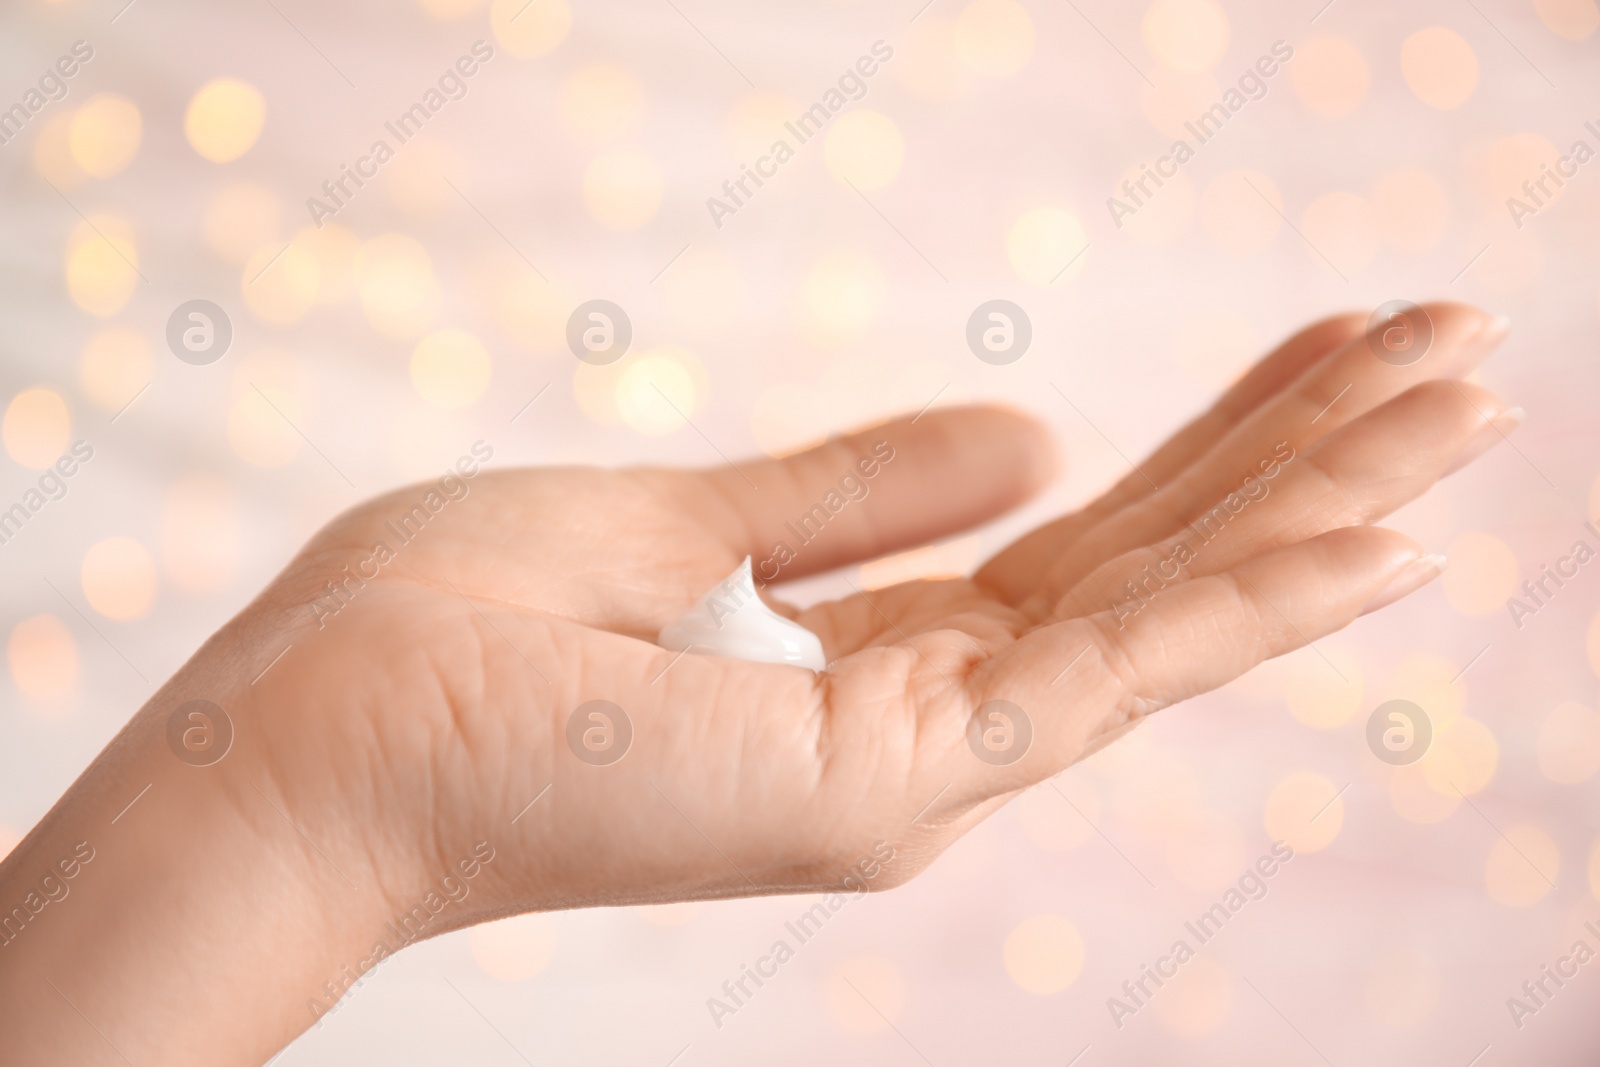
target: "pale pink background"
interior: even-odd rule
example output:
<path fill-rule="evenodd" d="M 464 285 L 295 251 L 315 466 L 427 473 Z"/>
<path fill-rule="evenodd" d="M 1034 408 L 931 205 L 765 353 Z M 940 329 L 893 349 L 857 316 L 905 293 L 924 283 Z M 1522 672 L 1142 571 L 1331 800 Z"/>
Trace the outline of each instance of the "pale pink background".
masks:
<path fill-rule="evenodd" d="M 1103 204 L 1124 172 L 1171 144 L 1150 117 L 1184 81 L 1145 40 L 1143 4 L 1025 2 L 1033 43 L 1021 70 L 998 77 L 963 68 L 960 46 L 983 20 L 958 1 L 862 3 L 611 0 L 576 5 L 570 32 L 546 55 L 520 60 L 502 49 L 424 134 L 454 156 L 444 173 L 552 281 L 558 307 L 602 295 L 630 310 L 637 353 L 678 344 L 704 366 L 693 421 L 659 437 L 596 421 L 579 406 L 559 323 L 513 337 L 491 312 L 493 279 L 528 273 L 502 239 L 449 189 L 419 209 L 398 205 L 388 169 L 336 220 L 361 239 L 402 232 L 429 250 L 441 306 L 434 325 L 471 331 L 494 361 L 488 392 L 458 412 L 427 404 L 407 375 L 414 341 L 381 336 L 353 298 L 277 326 L 252 313 L 240 297 L 243 268 L 214 254 L 201 233 L 207 203 L 230 181 L 256 182 L 284 205 L 280 244 L 307 221 L 302 202 L 490 27 L 489 4 L 442 22 L 412 3 L 190 3 L 100 0 L 22 0 L 0 15 L 1 106 L 80 37 L 98 50 L 70 91 L 0 153 L 1 399 L 40 385 L 59 392 L 97 456 L 0 556 L 4 628 L 49 613 L 69 629 L 79 662 L 63 696 L 41 700 L 0 679 L 0 849 L 31 826 L 134 709 L 328 517 L 363 496 L 440 470 L 481 437 L 504 463 L 711 463 L 737 456 L 929 402 L 989 397 L 1032 410 L 1057 430 L 1068 473 L 1041 501 L 944 553 L 944 566 L 968 567 L 1032 523 L 1089 498 L 1192 413 L 1260 351 L 1309 318 L 1395 299 L 1467 299 L 1513 317 L 1513 335 L 1481 377 L 1530 413 L 1516 438 L 1395 521 L 1432 550 L 1459 550 L 1450 579 L 1322 644 L 1359 688 L 1349 690 L 1309 651 L 1160 717 L 1055 783 L 1099 826 L 1095 834 L 1048 785 L 996 815 L 906 889 L 852 904 L 726 1027 L 714 1028 L 704 1003 L 809 903 L 786 897 L 649 912 L 626 908 L 544 916 L 428 942 L 381 968 L 342 1010 L 283 1054 L 282 1064 L 510 1064 L 522 1061 L 445 982 L 451 980 L 532 1063 L 669 1063 L 807 1062 L 1008 1063 L 1358 1064 L 1592 1064 L 1600 986 L 1588 967 L 1519 1033 L 1504 1002 L 1600 914 L 1588 872 L 1600 822 L 1595 779 L 1561 785 L 1543 773 L 1554 755 L 1592 753 L 1596 676 L 1584 648 L 1600 585 L 1587 569 L 1518 633 L 1503 606 L 1506 557 L 1525 578 L 1579 538 L 1596 476 L 1596 240 L 1600 235 L 1600 167 L 1583 168 L 1558 202 L 1514 230 L 1505 185 L 1537 174 L 1541 139 L 1565 151 L 1593 113 L 1596 41 L 1555 32 L 1587 21 L 1593 4 L 1514 1 L 1225 5 L 1229 42 L 1193 91 L 1209 99 L 1280 38 L 1298 54 L 1163 193 L 1138 235 L 1114 228 Z M 879 38 L 898 49 L 861 103 L 899 128 L 904 164 L 868 196 L 904 239 L 832 173 L 816 141 L 719 231 L 703 203 L 745 160 L 725 132 L 751 86 L 806 106 Z M 139 153 L 121 173 L 61 190 L 78 210 L 118 215 L 131 226 L 147 281 L 105 321 L 70 300 L 62 268 L 78 213 L 39 177 L 32 154 L 40 126 L 102 91 L 129 98 L 144 120 Z M 1269 796 L 1297 771 L 1342 788 L 1333 840 L 1294 859 L 1148 1010 L 1115 1029 L 1105 1001 L 1269 845 Z M 1419 824 L 1396 810 L 1391 771 L 1365 750 L 1364 723 L 1376 705 L 1401 694 L 1480 722 L 1494 741 L 1493 777 L 1439 821 Z M 227 430 L 243 394 L 235 367 L 268 346 L 298 360 L 297 424 L 356 489 L 306 446 L 271 468 L 245 461 Z M 252 82 L 268 101 L 262 138 L 237 162 L 210 164 L 185 142 L 182 114 L 192 93 L 218 74 Z M 85 393 L 77 362 L 89 335 L 109 324 L 143 332 L 155 347 L 153 385 L 117 422 Z M 159 591 L 148 615 L 122 623 L 94 613 L 78 577 L 90 545 L 131 536 L 158 560 Z M 660 210 L 627 233 L 597 223 L 582 194 L 590 161 L 620 145 L 650 154 L 665 179 Z M 1002 949 L 1011 930 L 1037 914 L 1064 917 L 1082 936 L 1082 969 L 1064 990 L 1038 995 L 1015 982 Z M 809 272 L 842 249 L 881 273 L 883 295 L 843 337 L 819 337 L 802 292 Z M 584 137 L 562 114 L 562 85 L 600 60 L 627 70 L 643 92 L 638 121 L 609 140 Z M 1403 42 L 1436 25 L 1466 40 L 1479 72 L 1466 101 L 1445 111 L 1424 102 L 1402 73 Z M 1037 207 L 1077 218 L 1091 248 L 1060 281 L 1040 285 L 1008 257 L 1007 235 Z M 208 591 L 188 590 L 172 486 L 200 474 L 227 488 L 206 538 L 222 561 Z M 170 309 L 203 295 L 234 314 L 234 350 L 215 366 L 186 367 L 160 347 Z M 970 309 L 997 296 L 1021 303 L 1035 325 L 1032 351 L 1007 368 L 979 363 L 962 338 Z M 1393 207 L 1375 190 L 1399 170 L 1425 171 L 1443 195 Z M 1292 227 L 1226 191 L 1239 168 L 1266 180 Z M 1544 724 L 1562 701 L 1591 708 L 1587 734 L 1562 742 Z M 1291 700 L 1332 703 L 1344 691 L 1354 710 L 1321 729 L 1290 713 Z M 16 500 L 38 474 L 0 459 L 0 504 Z M 1317 47 L 1337 59 L 1321 89 L 1293 79 Z M 1513 832 L 1545 864 L 1543 892 L 1500 835 Z M 861 1012 L 842 975 L 875 997 L 895 1028 Z M 850 592 L 838 575 L 794 590 L 800 600 Z M 1403 220 L 1431 213 L 1443 228 L 1408 240 Z M 1351 110 L 1330 118 L 1316 108 L 1343 92 Z"/>

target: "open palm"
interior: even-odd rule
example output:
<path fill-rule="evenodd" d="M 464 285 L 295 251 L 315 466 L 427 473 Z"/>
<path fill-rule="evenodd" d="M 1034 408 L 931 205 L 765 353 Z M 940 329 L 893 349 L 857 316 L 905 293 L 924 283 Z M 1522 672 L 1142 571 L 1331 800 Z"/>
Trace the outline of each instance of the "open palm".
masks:
<path fill-rule="evenodd" d="M 1320 322 L 1287 342 L 1089 508 L 1032 531 L 965 580 L 914 581 L 787 613 L 821 637 L 830 665 L 824 673 L 660 649 L 653 635 L 749 554 L 786 581 L 969 529 L 1023 502 L 1055 469 L 1046 435 L 1026 417 L 993 408 L 950 409 L 879 426 L 799 455 L 706 471 L 546 469 L 482 472 L 402 547 L 389 531 L 427 487 L 399 491 L 346 514 L 318 535 L 257 605 L 290 623 L 291 652 L 252 691 L 233 771 L 240 804 L 277 804 L 346 878 L 392 903 L 408 900 L 482 840 L 497 850 L 484 886 L 439 929 L 533 908 L 807 890 L 834 884 L 875 854 L 873 888 L 902 882 L 1014 793 L 1061 770 L 1149 713 L 1215 687 L 1432 579 L 1440 564 L 1402 536 L 1370 525 L 1494 443 L 1520 416 L 1464 377 L 1505 330 L 1472 308 L 1431 305 L 1432 350 L 1407 367 L 1376 359 L 1357 315 Z M 379 540 L 395 555 L 329 615 L 308 606 Z M 568 741 L 569 719 L 592 700 L 622 709 L 578 724 L 601 727 L 599 752 Z M 792 525 L 823 501 L 828 521 L 802 546 Z M 859 464 L 880 457 L 871 479 Z"/>

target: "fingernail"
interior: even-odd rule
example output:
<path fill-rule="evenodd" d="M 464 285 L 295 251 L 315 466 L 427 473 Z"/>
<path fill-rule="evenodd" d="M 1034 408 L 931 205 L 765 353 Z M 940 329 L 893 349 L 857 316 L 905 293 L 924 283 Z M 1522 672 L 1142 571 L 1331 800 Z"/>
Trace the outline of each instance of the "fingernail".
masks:
<path fill-rule="evenodd" d="M 1387 606 L 1414 592 L 1438 577 L 1445 568 L 1447 560 L 1443 554 L 1431 553 L 1417 558 L 1403 568 L 1359 613 L 1363 616 Z"/>
<path fill-rule="evenodd" d="M 1453 374 L 1466 373 L 1486 356 L 1505 339 L 1509 332 L 1511 320 L 1508 316 L 1500 315 L 1490 320 L 1475 333 L 1465 339 L 1452 363 L 1449 373 Z"/>
<path fill-rule="evenodd" d="M 1445 477 L 1461 469 L 1491 449 L 1523 423 L 1527 413 L 1520 407 L 1513 407 L 1503 412 L 1479 428 L 1467 444 L 1440 476 Z"/>

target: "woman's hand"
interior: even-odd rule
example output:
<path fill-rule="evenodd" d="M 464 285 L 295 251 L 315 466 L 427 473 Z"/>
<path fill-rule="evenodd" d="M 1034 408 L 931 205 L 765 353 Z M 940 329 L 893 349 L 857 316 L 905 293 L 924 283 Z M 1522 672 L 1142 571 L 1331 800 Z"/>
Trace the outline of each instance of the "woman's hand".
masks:
<path fill-rule="evenodd" d="M 672 900 L 901 883 L 1015 793 L 1061 770 L 1152 712 L 1210 689 L 1428 582 L 1440 563 L 1404 537 L 1371 525 L 1510 432 L 1519 415 L 1464 377 L 1505 332 L 1475 309 L 1438 305 L 1431 351 L 1403 368 L 1375 358 L 1357 315 L 1317 323 L 1285 344 L 1089 508 L 1030 532 L 966 580 L 916 581 L 787 613 L 820 636 L 830 661 L 825 673 L 658 649 L 653 635 L 749 554 L 763 577 L 800 578 L 971 528 L 1021 503 L 1050 480 L 1052 446 L 1035 422 L 1000 409 L 952 409 L 885 424 L 796 456 L 705 471 L 550 469 L 491 471 L 392 493 L 337 518 L 154 699 L 0 872 L 7 893 L 96 826 L 101 857 L 80 878 L 162 880 L 159 858 L 206 856 L 201 882 L 170 888 L 164 907 L 186 913 L 157 939 L 106 920 L 96 929 L 117 978 L 90 971 L 81 932 L 54 966 L 90 1006 L 62 1007 L 73 990 L 0 986 L 0 1003 L 33 1005 L 14 1031 L 43 1050 L 96 1042 L 72 1012 L 114 1027 L 150 1061 L 249 1062 L 312 1023 L 324 980 L 368 968 L 407 939 L 397 918 L 414 914 L 420 937 L 524 910 Z M 236 733 L 226 757 L 206 767 L 185 766 L 167 750 L 168 719 L 190 699 L 221 706 Z M 153 1031 L 146 1019 L 195 1015 L 200 967 L 254 988 L 260 1021 L 186 1019 L 182 1033 Z M 194 813 L 195 826 L 138 831 L 101 824 L 147 780 L 144 821 Z M 104 913 L 133 923 L 142 896 L 127 885 L 94 896 Z M 242 884 L 255 884 L 262 913 L 240 920 Z M 48 940 L 33 928 L 0 952 L 6 956 Z M 91 920 L 83 915 L 43 913 L 60 927 Z M 260 977 L 261 954 L 280 963 Z"/>

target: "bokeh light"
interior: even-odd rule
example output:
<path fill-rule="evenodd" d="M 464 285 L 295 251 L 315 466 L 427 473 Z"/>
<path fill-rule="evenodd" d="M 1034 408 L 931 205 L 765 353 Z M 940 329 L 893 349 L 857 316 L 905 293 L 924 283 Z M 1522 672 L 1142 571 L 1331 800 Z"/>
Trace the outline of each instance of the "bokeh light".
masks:
<path fill-rule="evenodd" d="M 1287 775 L 1274 786 L 1266 801 L 1263 820 L 1269 838 L 1284 841 L 1298 853 L 1317 852 L 1329 846 L 1338 836 L 1342 828 L 1344 808 L 1340 787 L 1325 777 L 1312 771 L 1301 770 Z"/>
<path fill-rule="evenodd" d="M 491 11 L 491 25 L 496 41 L 512 56 L 519 59 L 530 59 L 548 54 L 564 40 L 571 26 L 572 16 L 567 0 L 493 0 Z"/>
<path fill-rule="evenodd" d="M 81 585 L 85 599 L 96 612 L 114 621 L 133 621 L 147 616 L 155 603 L 158 581 L 156 567 L 150 552 L 138 541 L 126 536 L 113 536 L 97 542 L 85 552 L 80 571 Z"/>
<path fill-rule="evenodd" d="M 1323 36 L 1296 45 L 1294 57 L 1289 69 L 1295 92 L 1310 111 L 1324 118 L 1342 118 L 1354 112 L 1368 95 L 1371 78 L 1365 59 L 1356 45 L 1343 37 Z"/>
<path fill-rule="evenodd" d="M 956 54 L 962 66 L 975 73 L 994 78 L 1009 77 L 1024 68 L 1033 54 L 1035 35 L 1032 20 L 1026 8 L 1013 0 L 973 0 L 958 15 L 954 28 Z"/>
<path fill-rule="evenodd" d="M 1600 25 L 1600 7 L 1592 0 L 1534 0 L 1534 8 L 1544 25 L 1560 36 L 1571 41 L 1586 40 Z"/>
<path fill-rule="evenodd" d="M 627 136 L 637 128 L 645 113 L 645 92 L 636 75 L 627 68 L 611 63 L 600 62 L 587 64 L 568 75 L 561 85 L 559 103 L 562 120 L 569 130 L 586 141 L 599 143 Z"/>
<path fill-rule="evenodd" d="M 1551 781 L 1571 785 L 1589 780 L 1600 768 L 1600 716 L 1595 710 L 1575 702 L 1564 701 L 1547 715 L 1540 727 L 1537 739 L 1537 758 L 1541 772 Z"/>
<path fill-rule="evenodd" d="M 1226 51 L 1230 34 L 1229 21 L 1225 12 L 1214 0 L 1156 0 L 1146 9 L 1141 25 L 1143 39 L 1152 56 L 1160 63 L 1181 73 L 1194 74 L 1206 72 L 1215 67 Z"/>
<path fill-rule="evenodd" d="M 387 234 L 369 240 L 362 245 L 355 262 L 355 277 L 364 313 L 370 325 L 383 336 L 403 340 L 415 338 L 431 327 L 438 316 L 441 298 L 434 279 L 431 259 L 426 249 L 414 239 L 400 234 Z"/>
<path fill-rule="evenodd" d="M 1065 990 L 1077 980 L 1084 962 L 1085 946 L 1081 935 L 1071 921 L 1059 915 L 1041 914 L 1023 920 L 1006 936 L 1002 951 L 1006 971 L 1017 987 L 1037 996 L 1051 996 Z"/>
<path fill-rule="evenodd" d="M 22 619 L 11 628 L 7 644 L 7 655 L 12 679 L 18 691 L 27 699 L 46 705 L 48 710 L 76 692 L 79 669 L 79 657 L 74 637 L 63 621 L 53 614 L 41 614 Z"/>
<path fill-rule="evenodd" d="M 192 594 L 210 594 L 229 588 L 238 571 L 240 551 L 239 513 L 233 490 L 227 481 L 214 475 L 192 475 L 179 478 L 167 487 L 161 514 L 160 557 L 165 574 L 179 588 Z"/>
<path fill-rule="evenodd" d="M 1515 555 L 1504 541 L 1492 534 L 1482 531 L 1466 531 L 1450 541 L 1445 553 L 1449 562 L 1440 580 L 1446 598 L 1455 609 L 1469 616 L 1482 616 L 1505 611 L 1506 600 L 1517 590 L 1519 570 Z"/>
<path fill-rule="evenodd" d="M 78 368 L 78 381 L 90 401 L 99 407 L 112 412 L 121 411 L 151 381 L 154 371 L 154 355 L 151 343 L 146 334 L 124 327 L 113 327 L 97 331 L 88 338 L 79 357 Z"/>
<path fill-rule="evenodd" d="M 1219 1031 L 1230 1017 L 1235 997 L 1233 980 L 1227 970 L 1207 956 L 1200 955 L 1182 965 L 1175 978 L 1166 980 L 1159 994 L 1150 1003 L 1157 1021 L 1164 1030 L 1183 1038 L 1198 1039 Z"/>
<path fill-rule="evenodd" d="M 687 350 L 675 345 L 653 350 L 626 364 L 615 385 L 615 403 L 617 412 L 624 423 L 640 434 L 658 436 L 673 432 L 692 420 L 703 402 L 704 374 L 702 364 Z"/>
<path fill-rule="evenodd" d="M 1492 730 L 1482 721 L 1463 715 L 1445 724 L 1434 724 L 1434 739 L 1427 753 L 1418 764 L 1428 785 L 1441 795 L 1450 798 L 1474 794 L 1486 787 L 1493 778 L 1499 763 L 1499 745 Z"/>
<path fill-rule="evenodd" d="M 827 168 L 836 179 L 864 191 L 870 191 L 888 185 L 900 172 L 904 159 L 904 141 L 896 124 L 887 115 L 868 109 L 856 109 L 837 118 L 827 129 L 824 151 Z"/>
<path fill-rule="evenodd" d="M 306 248 L 290 243 L 287 247 L 273 243 L 259 247 L 245 262 L 240 279 L 240 291 L 246 305 L 260 318 L 271 323 L 285 325 L 299 321 L 316 303 L 320 288 L 317 259 Z"/>
<path fill-rule="evenodd" d="M 206 209 L 204 229 L 207 244 L 216 255 L 228 262 L 242 264 L 261 247 L 277 240 L 282 232 L 284 221 L 284 208 L 277 195 L 264 186 L 246 181 L 225 185 L 213 195 Z"/>
<path fill-rule="evenodd" d="M 60 394 L 50 388 L 36 387 L 19 392 L 7 405 L 0 427 L 0 435 L 8 455 L 20 465 L 37 470 L 52 466 L 71 441 L 71 412 Z"/>
<path fill-rule="evenodd" d="M 912 97 L 931 103 L 942 103 L 958 99 L 968 91 L 974 77 L 962 60 L 955 20 L 930 10 L 907 28 L 902 40 L 897 43 L 893 62 L 894 74 L 900 84 Z"/>
<path fill-rule="evenodd" d="M 139 257 L 131 227 L 121 217 L 95 213 L 73 228 L 67 242 L 65 273 L 69 293 L 75 304 L 88 313 L 103 318 L 115 315 L 125 307 L 142 280 L 138 269 Z"/>
<path fill-rule="evenodd" d="M 554 917 L 545 913 L 529 913 L 474 926 L 469 936 L 470 951 L 478 967 L 489 977 L 508 983 L 523 982 L 539 974 L 553 959 L 559 941 Z"/>
<path fill-rule="evenodd" d="M 463 202 L 457 190 L 462 188 L 470 171 L 454 148 L 441 141 L 419 136 L 411 141 L 384 169 L 382 186 L 390 201 L 407 219 L 434 222 L 453 210 L 472 215 L 473 209 Z"/>
<path fill-rule="evenodd" d="M 337 224 L 324 222 L 321 227 L 307 226 L 296 233 L 292 238 L 293 244 L 309 254 L 315 264 L 317 279 L 316 303 L 323 306 L 339 304 L 350 298 L 356 289 L 355 266 L 362 242 L 353 232 Z"/>
<path fill-rule="evenodd" d="M 660 166 L 651 154 L 639 148 L 618 148 L 604 153 L 594 159 L 586 170 L 583 181 L 584 202 L 594 220 L 607 229 L 623 232 L 639 229 L 651 220 L 660 208 L 664 193 L 664 177 Z"/>
<path fill-rule="evenodd" d="M 236 455 L 250 465 L 266 468 L 281 467 L 299 455 L 303 440 L 296 426 L 301 425 L 305 415 L 301 398 L 304 391 L 304 372 L 299 360 L 289 352 L 270 348 L 255 351 L 241 358 L 234 371 L 227 427 L 228 439 Z"/>
<path fill-rule="evenodd" d="M 1471 96 L 1478 80 L 1478 60 L 1472 46 L 1457 33 L 1445 27 L 1436 26 L 1418 31 L 1407 37 L 1401 47 L 1401 67 L 1406 82 L 1419 99 L 1429 106 L 1441 110 L 1450 110 L 1460 106 Z"/>
<path fill-rule="evenodd" d="M 801 281 L 798 313 L 802 331 L 808 340 L 821 347 L 835 347 L 865 329 L 877 316 L 886 295 L 886 283 L 882 267 L 872 255 L 859 249 L 845 248 L 826 253 L 817 259 Z"/>
<path fill-rule="evenodd" d="M 1322 641 L 1315 648 L 1307 647 L 1290 654 L 1290 670 L 1285 680 L 1287 708 L 1296 719 L 1308 726 L 1319 729 L 1334 729 L 1349 721 L 1361 709 L 1365 690 L 1365 676 L 1362 667 L 1352 654 L 1336 644 Z"/>
<path fill-rule="evenodd" d="M 1543 899 L 1553 889 L 1560 871 L 1560 849 L 1547 831 L 1532 824 L 1512 825 L 1494 840 L 1485 865 L 1485 887 L 1490 899 L 1507 907 L 1518 908 L 1530 907 Z"/>
<path fill-rule="evenodd" d="M 69 136 L 70 153 L 75 164 L 85 173 L 95 178 L 106 179 L 118 174 L 130 164 L 138 152 L 142 135 L 142 120 L 138 107 L 126 97 L 110 93 L 100 93 L 89 98 L 74 114 Z"/>
<path fill-rule="evenodd" d="M 481 341 L 472 334 L 455 328 L 431 332 L 419 342 L 412 354 L 410 368 L 412 384 L 418 395 L 426 402 L 440 408 L 451 409 L 466 407 L 480 398 L 488 388 L 492 372 L 492 360 Z"/>
<path fill-rule="evenodd" d="M 1374 183 L 1371 200 L 1380 235 L 1389 246 L 1400 252 L 1416 255 L 1432 250 L 1446 231 L 1450 218 L 1450 197 L 1442 184 L 1427 172 L 1416 168 L 1402 168 L 1383 175 Z"/>
<path fill-rule="evenodd" d="M 264 126 L 266 115 L 265 97 L 254 85 L 234 77 L 220 77 L 206 83 L 192 97 L 185 113 L 184 132 L 190 144 L 203 158 L 216 163 L 226 163 L 240 158 L 256 143 Z"/>
<path fill-rule="evenodd" d="M 34 143 L 32 157 L 35 172 L 46 181 L 62 190 L 71 190 L 85 183 L 89 177 L 72 157 L 71 134 L 74 122 L 74 112 L 67 111 L 53 114 L 42 118 Z"/>
<path fill-rule="evenodd" d="M 1007 232 L 1006 244 L 1009 262 L 1020 279 L 1033 285 L 1047 286 L 1058 280 L 1070 280 L 1081 274 L 1090 254 L 1087 250 L 1090 244 L 1087 232 L 1077 217 L 1061 207 L 1041 206 L 1025 212 L 1014 221 Z"/>

